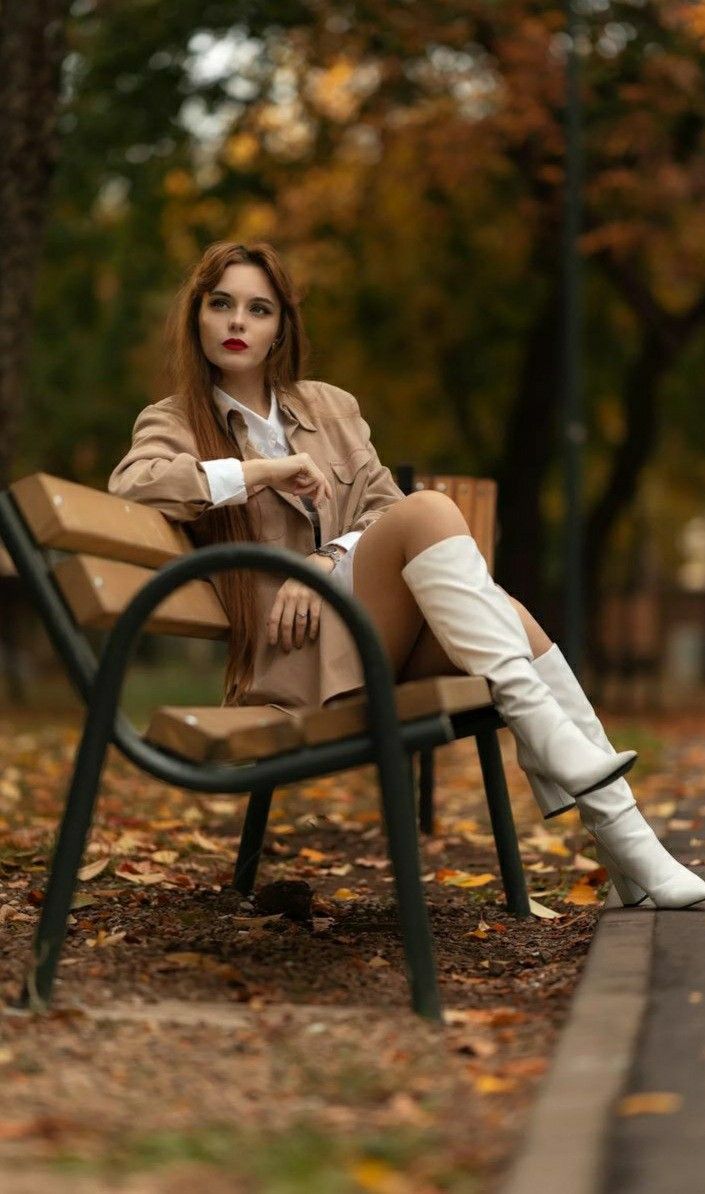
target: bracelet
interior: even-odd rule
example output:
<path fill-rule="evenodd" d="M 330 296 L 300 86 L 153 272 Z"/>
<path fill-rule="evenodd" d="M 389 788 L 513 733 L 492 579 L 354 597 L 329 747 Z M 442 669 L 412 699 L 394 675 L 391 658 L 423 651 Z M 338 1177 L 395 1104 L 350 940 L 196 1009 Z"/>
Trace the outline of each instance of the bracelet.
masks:
<path fill-rule="evenodd" d="M 332 559 L 336 565 L 342 559 L 345 554 L 344 549 L 337 544 L 330 544 L 318 548 L 313 554 Z"/>

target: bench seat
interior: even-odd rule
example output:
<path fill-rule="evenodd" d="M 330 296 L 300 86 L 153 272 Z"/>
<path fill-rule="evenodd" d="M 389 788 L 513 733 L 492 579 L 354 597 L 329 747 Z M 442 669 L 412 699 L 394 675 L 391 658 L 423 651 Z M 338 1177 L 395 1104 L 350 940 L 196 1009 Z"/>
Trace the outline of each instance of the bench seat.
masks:
<path fill-rule="evenodd" d="M 249 762 L 302 748 L 352 737 L 366 732 L 368 703 L 364 695 L 355 695 L 331 703 L 323 708 L 284 711 L 272 706 L 243 707 L 164 707 L 155 711 L 145 736 L 153 744 L 195 762 Z M 406 722 L 437 714 L 453 714 L 492 706 L 488 684 L 482 677 L 440 676 L 399 684 L 394 691 L 399 721 Z"/>

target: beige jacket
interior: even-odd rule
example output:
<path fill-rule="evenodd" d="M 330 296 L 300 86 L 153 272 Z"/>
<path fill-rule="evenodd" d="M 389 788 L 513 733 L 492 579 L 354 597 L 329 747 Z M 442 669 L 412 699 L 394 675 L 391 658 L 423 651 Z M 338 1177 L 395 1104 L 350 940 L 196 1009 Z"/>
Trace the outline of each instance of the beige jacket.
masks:
<path fill-rule="evenodd" d="M 402 496 L 387 468 L 382 466 L 370 441 L 370 431 L 353 396 L 326 382 L 302 381 L 297 395 L 279 395 L 279 404 L 292 452 L 307 452 L 332 483 L 332 497 L 319 508 L 321 543 L 348 532 L 365 530 Z M 172 396 L 147 407 L 136 419 L 131 448 L 109 478 L 109 492 L 155 507 L 175 521 L 188 523 L 194 543 L 208 543 L 207 527 L 198 522 L 212 507 L 206 476 L 199 462 L 193 437 L 180 401 Z M 266 622 L 283 578 L 259 574 L 257 581 L 260 615 L 253 687 L 247 699 L 250 704 L 274 704 L 290 707 L 316 705 L 362 684 L 362 674 L 354 644 L 343 623 L 327 604 L 323 605 L 318 639 L 288 653 L 266 642 Z M 258 541 L 306 556 L 316 550 L 312 524 L 300 498 L 267 487 L 247 500 L 254 526 L 261 528 Z M 249 443 L 244 418 L 234 411 L 229 424 L 243 460 L 259 456 Z"/>

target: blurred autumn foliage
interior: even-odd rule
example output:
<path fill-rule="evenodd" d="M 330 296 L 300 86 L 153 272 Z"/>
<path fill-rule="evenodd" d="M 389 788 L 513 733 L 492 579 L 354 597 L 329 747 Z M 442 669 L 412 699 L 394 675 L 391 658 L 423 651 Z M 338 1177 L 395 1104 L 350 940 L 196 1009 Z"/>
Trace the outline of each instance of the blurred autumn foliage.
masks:
<path fill-rule="evenodd" d="M 498 570 L 502 582 L 540 610 L 545 591 L 560 584 L 560 247 L 563 173 L 564 11 L 558 0 L 350 0 L 123 1 L 74 0 L 66 25 L 60 164 L 51 197 L 43 272 L 37 294 L 23 433 L 15 458 L 16 474 L 39 467 L 100 485 L 128 439 L 133 417 L 145 402 L 166 392 L 162 323 L 175 286 L 203 245 L 217 238 L 269 238 L 282 249 L 305 295 L 305 313 L 313 350 L 309 371 L 356 392 L 370 420 L 381 456 L 391 464 L 410 459 L 421 468 L 495 475 L 500 482 L 502 534 Z M 585 117 L 588 444 L 587 575 L 622 580 L 646 521 L 660 529 L 664 566 L 673 565 L 673 529 L 702 502 L 705 416 L 699 383 L 705 368 L 705 4 L 654 0 L 578 0 Z"/>

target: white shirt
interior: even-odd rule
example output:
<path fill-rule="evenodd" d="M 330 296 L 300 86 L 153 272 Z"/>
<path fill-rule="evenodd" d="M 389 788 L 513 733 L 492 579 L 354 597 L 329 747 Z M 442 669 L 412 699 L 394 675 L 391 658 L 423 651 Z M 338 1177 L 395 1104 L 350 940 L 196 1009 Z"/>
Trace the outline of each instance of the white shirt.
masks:
<path fill-rule="evenodd" d="M 291 453 L 274 390 L 272 388 L 269 416 L 265 419 L 217 387 L 213 388 L 213 397 L 224 427 L 228 433 L 228 415 L 234 410 L 240 413 L 245 421 L 250 443 L 261 456 L 272 459 L 283 457 Z M 234 457 L 202 462 L 214 506 L 244 504 L 248 499 L 244 478 L 242 462 Z M 350 532 L 330 541 L 347 551 L 356 543 L 362 532 Z"/>

